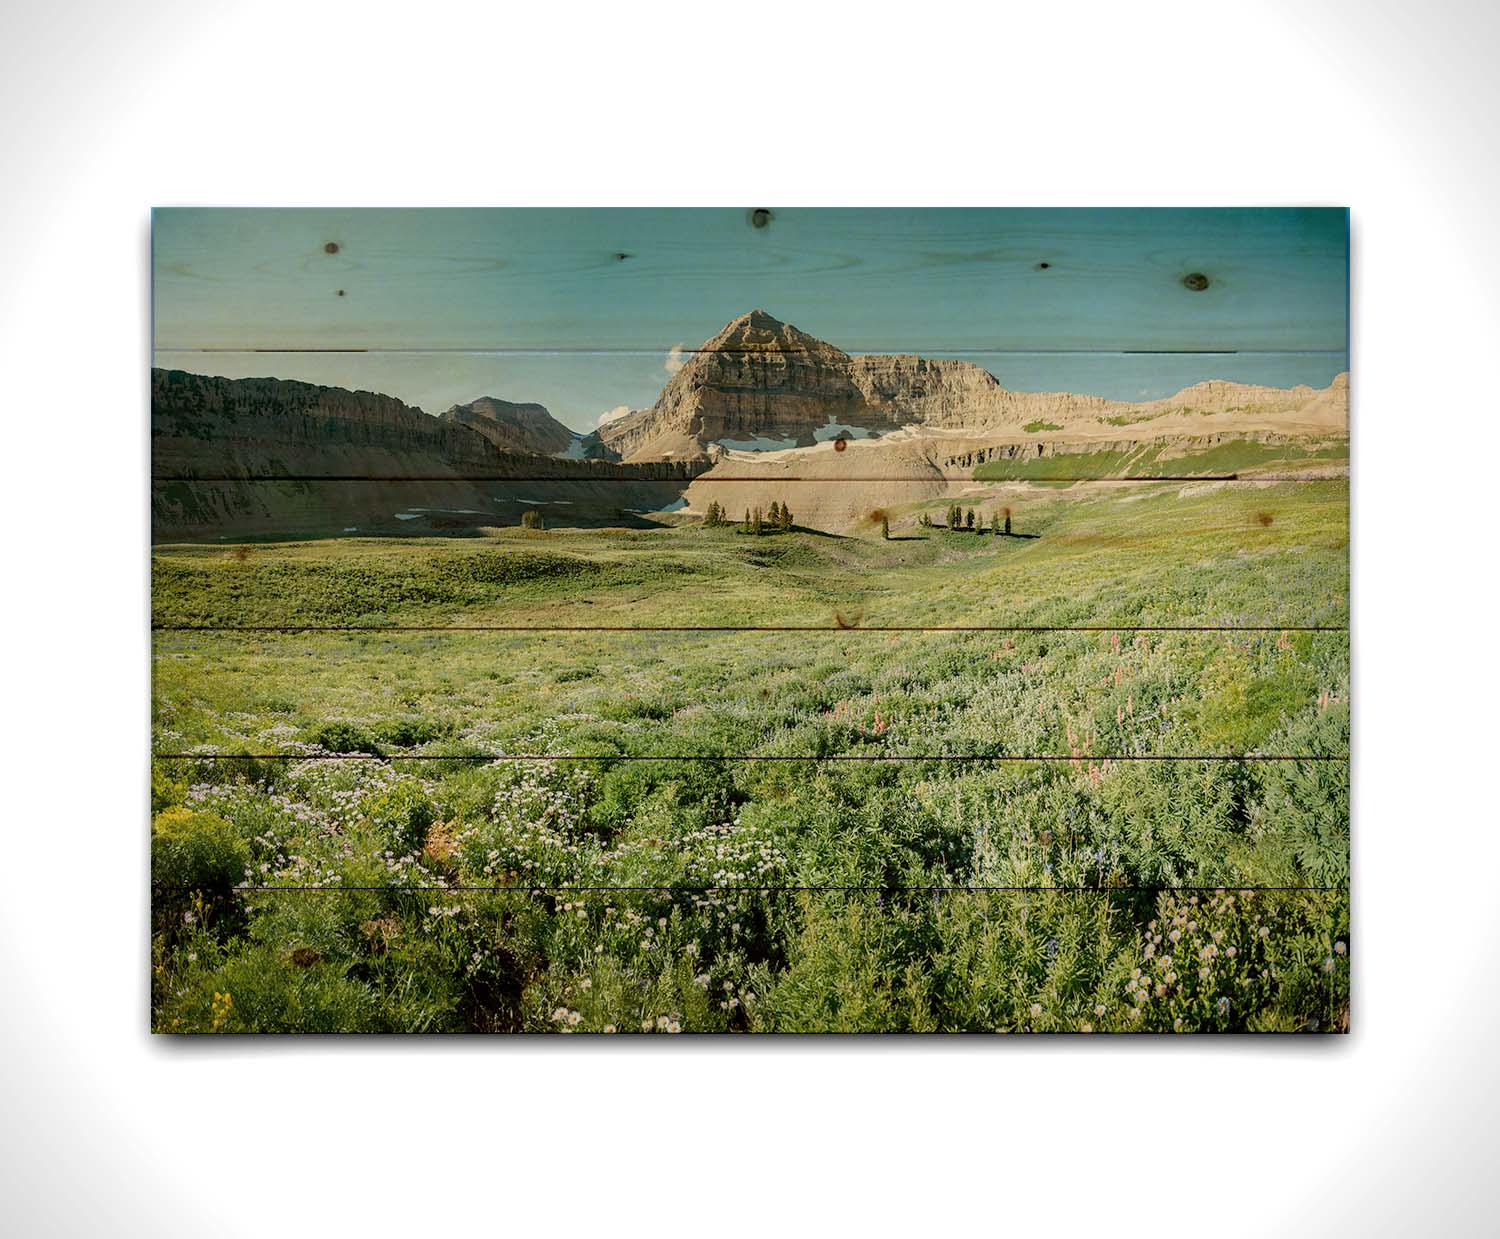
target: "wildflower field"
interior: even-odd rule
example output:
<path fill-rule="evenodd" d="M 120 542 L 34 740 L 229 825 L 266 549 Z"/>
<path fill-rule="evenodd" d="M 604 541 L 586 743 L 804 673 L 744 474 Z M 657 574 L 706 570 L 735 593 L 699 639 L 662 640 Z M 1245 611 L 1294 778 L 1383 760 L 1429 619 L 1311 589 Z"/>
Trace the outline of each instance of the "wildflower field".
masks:
<path fill-rule="evenodd" d="M 1349 995 L 1349 695 L 1347 479 L 1027 489 L 1013 504 L 1020 537 L 932 528 L 890 540 L 793 530 L 768 539 L 689 522 L 650 530 L 483 530 L 452 538 L 364 538 L 156 547 L 153 566 L 152 1023 L 158 1032 L 1337 1031 L 1347 1028 Z"/>

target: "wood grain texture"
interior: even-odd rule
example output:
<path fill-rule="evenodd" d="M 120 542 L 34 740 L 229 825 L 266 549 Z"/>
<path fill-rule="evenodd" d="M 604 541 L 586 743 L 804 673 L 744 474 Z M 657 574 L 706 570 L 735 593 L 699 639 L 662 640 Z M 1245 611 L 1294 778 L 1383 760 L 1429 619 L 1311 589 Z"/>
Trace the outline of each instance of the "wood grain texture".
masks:
<path fill-rule="evenodd" d="M 154 218 L 155 347 L 162 349 L 662 350 L 699 344 L 709 329 L 757 305 L 851 351 L 1089 350 L 1346 350 L 1347 213 L 1341 209 L 852 211 L 777 208 L 766 227 L 754 228 L 746 210 L 159 210 Z M 941 302 L 950 312 L 937 326 L 914 320 L 904 305 Z"/>

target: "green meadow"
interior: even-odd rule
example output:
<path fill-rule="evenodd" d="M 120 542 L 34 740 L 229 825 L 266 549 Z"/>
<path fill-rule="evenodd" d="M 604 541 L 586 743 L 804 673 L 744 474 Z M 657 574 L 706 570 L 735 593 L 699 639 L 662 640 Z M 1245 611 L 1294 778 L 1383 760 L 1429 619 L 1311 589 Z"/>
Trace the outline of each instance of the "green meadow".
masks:
<path fill-rule="evenodd" d="M 1014 535 L 940 530 L 842 537 L 802 530 L 762 536 L 686 523 L 655 529 L 476 530 L 466 536 L 158 546 L 153 561 L 153 1028 L 166 1031 L 1332 1031 L 1348 1026 L 1348 486 L 1345 479 L 1247 484 L 1175 483 L 1009 488 L 973 501 L 1012 509 Z"/>
<path fill-rule="evenodd" d="M 1261 472 L 1278 476 L 1280 468 L 1291 476 L 1317 465 L 1347 466 L 1349 450 L 1346 438 L 1273 444 L 1241 439 L 1185 452 L 1169 444 L 1146 443 L 1129 450 L 1104 449 L 1061 453 L 1053 456 L 983 462 L 972 473 L 978 481 L 1024 480 L 1039 481 L 1085 477 L 1129 477 L 1142 478 L 1224 476 Z M 1115 425 L 1119 419 L 1104 419 Z"/>

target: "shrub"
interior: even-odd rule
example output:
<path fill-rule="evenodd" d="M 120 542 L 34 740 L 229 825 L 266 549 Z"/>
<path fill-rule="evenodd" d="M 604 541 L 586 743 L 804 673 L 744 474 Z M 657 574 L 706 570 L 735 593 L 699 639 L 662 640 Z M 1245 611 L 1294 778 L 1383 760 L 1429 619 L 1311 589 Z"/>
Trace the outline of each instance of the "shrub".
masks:
<path fill-rule="evenodd" d="M 157 887 L 178 892 L 197 891 L 213 895 L 227 895 L 243 879 L 250 859 L 248 846 L 230 823 L 218 816 L 177 807 L 158 814 L 152 824 L 152 878 Z"/>
<path fill-rule="evenodd" d="M 154 815 L 164 810 L 180 804 L 185 800 L 188 792 L 187 779 L 172 777 L 160 762 L 153 762 L 151 773 L 151 810 Z"/>
<path fill-rule="evenodd" d="M 342 968 L 321 960 L 299 964 L 288 954 L 268 946 L 251 946 L 230 956 L 218 969 L 195 972 L 165 1006 L 156 1023 L 158 1031 L 191 1033 L 274 1032 L 323 1033 L 369 1031 L 375 1024 L 376 1005 L 370 989 L 344 976 Z"/>
<path fill-rule="evenodd" d="M 379 739 L 402 748 L 409 748 L 430 743 L 451 734 L 452 725 L 421 717 L 406 716 L 380 723 L 375 729 L 375 734 Z M 344 751 L 369 751 L 365 750 L 339 750 Z"/>
<path fill-rule="evenodd" d="M 363 753 L 380 756 L 380 750 L 375 740 L 363 729 L 355 724 L 344 721 L 335 721 L 323 725 L 312 733 L 311 740 L 325 751 L 342 754 Z"/>
<path fill-rule="evenodd" d="M 386 832 L 408 853 L 419 853 L 425 845 L 429 828 L 436 818 L 436 807 L 417 781 L 403 781 L 373 800 L 369 807 L 369 817 L 372 822 Z"/>

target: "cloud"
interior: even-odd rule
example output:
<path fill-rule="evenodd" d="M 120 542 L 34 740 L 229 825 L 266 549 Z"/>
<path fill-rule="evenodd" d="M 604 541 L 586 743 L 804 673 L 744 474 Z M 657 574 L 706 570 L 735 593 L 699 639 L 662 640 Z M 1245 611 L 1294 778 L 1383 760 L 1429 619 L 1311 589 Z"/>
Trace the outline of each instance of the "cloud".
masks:
<path fill-rule="evenodd" d="M 596 423 L 597 428 L 607 424 L 625 416 L 631 411 L 629 406 L 622 404 L 600 414 Z"/>
<path fill-rule="evenodd" d="M 677 343 L 669 350 L 665 358 L 664 367 L 668 374 L 676 374 L 686 364 L 685 347 L 683 343 Z"/>

